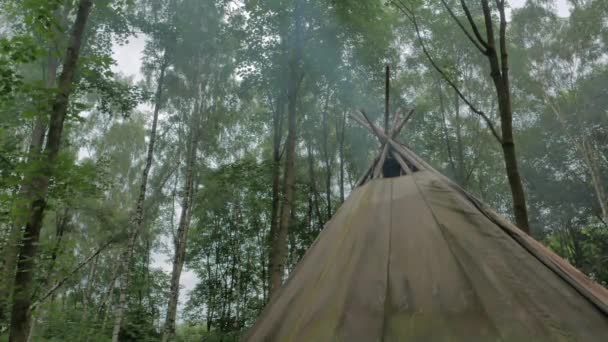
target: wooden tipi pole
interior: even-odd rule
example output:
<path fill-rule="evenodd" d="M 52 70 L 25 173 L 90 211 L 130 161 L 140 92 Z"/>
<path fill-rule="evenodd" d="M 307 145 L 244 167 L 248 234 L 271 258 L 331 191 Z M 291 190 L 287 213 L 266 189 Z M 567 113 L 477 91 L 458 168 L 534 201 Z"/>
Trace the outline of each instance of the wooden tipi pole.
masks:
<path fill-rule="evenodd" d="M 385 115 L 384 128 L 385 134 L 387 134 L 388 136 L 389 130 L 389 113 L 390 107 L 389 109 L 390 90 L 389 92 L 390 86 L 390 66 L 386 65 L 385 86 Z"/>

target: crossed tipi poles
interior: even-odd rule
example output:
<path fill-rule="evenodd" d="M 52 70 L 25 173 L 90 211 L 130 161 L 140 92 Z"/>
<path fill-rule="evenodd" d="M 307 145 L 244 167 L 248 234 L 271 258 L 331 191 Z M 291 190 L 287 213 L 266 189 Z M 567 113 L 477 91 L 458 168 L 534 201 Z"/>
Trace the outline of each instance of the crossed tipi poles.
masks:
<path fill-rule="evenodd" d="M 387 126 L 388 132 L 381 129 L 371 121 L 364 110 L 360 110 L 360 115 L 353 113 L 350 116 L 359 124 L 377 137 L 381 145 L 378 155 L 370 167 L 356 184 L 356 186 L 360 186 L 369 180 L 388 177 L 389 174 L 396 176 L 409 174 L 426 168 L 423 162 L 408 148 L 395 140 L 396 136 L 404 129 L 414 114 L 414 108 L 407 113 L 404 117 L 398 112 L 395 114 L 392 127 Z M 394 170 L 386 170 L 392 167 Z"/>
<path fill-rule="evenodd" d="M 371 121 L 365 111 L 361 109 L 359 115 L 351 112 L 351 117 L 358 123 L 377 137 L 381 145 L 378 156 L 374 160 L 370 167 L 358 181 L 354 187 L 357 187 L 372 179 L 401 176 L 411 174 L 417 171 L 428 168 L 428 164 L 423 161 L 404 145 L 399 143 L 395 140 L 396 136 L 402 131 L 414 114 L 414 109 L 410 110 L 403 118 L 398 110 L 394 116 L 392 127 L 389 126 L 389 120 L 390 68 L 387 64 L 386 68 L 385 89 L 385 117 L 384 130 L 382 130 Z"/>

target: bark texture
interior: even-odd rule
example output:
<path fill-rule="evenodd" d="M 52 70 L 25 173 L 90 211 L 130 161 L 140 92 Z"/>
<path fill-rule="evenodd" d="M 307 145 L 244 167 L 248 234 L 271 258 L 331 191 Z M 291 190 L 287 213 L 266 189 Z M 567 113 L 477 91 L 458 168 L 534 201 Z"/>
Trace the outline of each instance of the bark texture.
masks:
<path fill-rule="evenodd" d="M 193 118 L 191 122 L 189 149 L 187 156 L 186 167 L 186 173 L 184 183 L 180 217 L 176 237 L 175 235 L 174 246 L 175 252 L 173 260 L 169 300 L 167 309 L 165 325 L 162 338 L 163 342 L 169 341 L 173 339 L 175 335 L 177 306 L 179 298 L 179 283 L 185 259 L 187 244 L 187 237 L 190 225 L 192 214 L 192 201 L 195 193 L 194 182 L 194 169 L 198 147 L 199 137 L 199 130 L 201 111 L 198 103 L 193 112 Z"/>
<path fill-rule="evenodd" d="M 326 172 L 325 179 L 325 194 L 327 206 L 326 211 L 326 221 L 330 220 L 332 216 L 331 191 L 331 187 L 333 156 L 330 152 L 329 141 L 330 129 L 329 131 L 328 112 L 329 102 L 331 96 L 328 84 L 328 88 L 324 108 L 322 115 L 323 134 L 322 138 L 323 148 L 323 157 L 325 165 Z M 323 224 L 323 221 L 318 223 Z M 311 141 L 312 144 L 312 138 Z"/>
<path fill-rule="evenodd" d="M 297 91 L 290 86 L 288 117 L 288 133 L 286 145 L 286 155 L 283 184 L 283 200 L 280 206 L 279 222 L 274 239 L 270 258 L 271 270 L 270 297 L 281 287 L 285 263 L 288 252 L 287 240 L 295 191 L 295 150 L 297 138 L 296 123 L 296 101 Z"/>
<path fill-rule="evenodd" d="M 294 17 L 295 27 L 289 63 L 289 82 L 287 92 L 287 139 L 285 153 L 285 166 L 283 180 L 283 199 L 281 206 L 279 217 L 279 224 L 271 247 L 270 260 L 270 297 L 281 287 L 283 280 L 283 274 L 285 270 L 285 261 L 287 260 L 289 227 L 291 221 L 295 192 L 296 172 L 295 168 L 296 158 L 297 132 L 297 112 L 298 90 L 301 78 L 300 67 L 302 52 L 301 40 L 302 20 L 302 16 L 300 12 L 300 1 L 298 1 L 294 10 Z"/>
<path fill-rule="evenodd" d="M 579 148 L 589 172 L 591 176 L 591 180 L 601 212 L 601 216 L 604 223 L 608 223 L 608 197 L 604 183 L 601 175 L 602 175 L 600 167 L 600 158 L 599 153 L 592 143 L 583 138 Z"/>
<path fill-rule="evenodd" d="M 283 120 L 284 100 L 283 94 L 280 94 L 275 106 L 273 114 L 273 154 L 272 177 L 272 193 L 271 216 L 271 223 L 269 237 L 268 239 L 270 248 L 273 248 L 278 225 L 279 223 L 280 189 L 280 176 L 281 166 L 280 168 L 281 156 L 282 124 Z M 272 283 L 272 260 L 269 260 L 268 283 L 268 287 L 270 287 Z"/>
<path fill-rule="evenodd" d="M 280 206 L 279 223 L 271 248 L 270 259 L 270 298 L 281 287 L 283 275 L 288 254 L 288 237 L 295 195 L 295 190 L 296 172 L 295 167 L 297 136 L 297 110 L 298 90 L 301 79 L 300 67 L 302 50 L 301 34 L 302 26 L 301 3 L 297 0 L 294 11 L 294 24 L 295 22 L 294 34 L 289 65 L 288 106 L 288 132 L 286 144 L 286 153 L 283 184 L 283 200 Z"/>
<path fill-rule="evenodd" d="M 344 180 L 345 172 L 344 167 L 345 169 L 344 157 L 345 159 L 344 150 L 344 145 L 346 122 L 346 111 L 342 115 L 340 128 L 339 143 L 339 162 L 340 166 L 339 171 L 339 179 L 340 199 L 340 203 L 343 203 L 345 199 L 345 187 Z"/>
<path fill-rule="evenodd" d="M 44 150 L 44 162 L 30 175 L 26 176 L 25 184 L 34 184 L 36 188 L 29 206 L 30 210 L 19 251 L 13 294 L 13 300 L 9 338 L 10 342 L 22 342 L 27 341 L 31 316 L 30 310 L 33 281 L 34 261 L 37 253 L 39 237 L 46 204 L 46 200 L 49 184 L 60 148 L 61 139 L 74 77 L 78 62 L 85 29 L 93 4 L 93 0 L 80 0 L 78 9 L 63 64 L 62 71 L 58 84 L 57 94 L 52 104 L 50 117 L 48 138 Z"/>
<path fill-rule="evenodd" d="M 311 137 L 307 144 L 307 150 L 309 178 L 309 188 L 310 196 L 309 201 L 310 209 L 309 207 L 310 214 L 309 216 L 310 228 L 320 230 L 324 221 L 324 217 L 321 213 L 321 210 L 319 204 L 321 200 L 321 196 L 318 191 L 316 185 L 317 176 L 315 172 L 315 160 L 312 151 L 312 139 Z M 313 221 L 312 216 L 313 210 L 316 216 L 316 224 L 314 224 L 314 219 Z"/>
<path fill-rule="evenodd" d="M 494 35 L 494 28 L 491 11 L 487 0 L 481 0 L 485 23 L 487 36 L 487 57 L 489 61 L 492 79 L 496 90 L 498 101 L 498 107 L 501 123 L 501 142 L 507 175 L 512 195 L 513 209 L 517 226 L 525 232 L 530 234 L 530 230 L 524 189 L 517 162 L 516 151 L 513 133 L 513 117 L 509 73 L 509 66 L 506 37 L 506 17 L 504 0 L 497 0 L 497 4 L 500 18 L 499 34 L 500 58 Z"/>
<path fill-rule="evenodd" d="M 24 221 L 26 220 L 28 211 L 27 202 L 32 199 L 32 187 L 28 184 L 24 183 L 19 190 L 19 201 L 18 205 L 22 207 L 17 209 L 17 216 L 12 226 L 6 243 L 3 249 L 4 259 L 4 263 L 2 271 L 3 278 L 0 282 L 0 322 L 6 321 L 5 311 L 9 295 L 12 291 L 16 265 L 18 254 L 18 249 L 21 238 Z M 28 161 L 36 160 L 40 159 L 47 127 L 46 123 L 47 121 L 46 115 L 39 115 L 35 121 L 31 136 L 28 154 Z M 52 52 L 49 52 L 46 65 L 45 86 L 49 89 L 55 87 L 58 64 L 57 60 Z"/>

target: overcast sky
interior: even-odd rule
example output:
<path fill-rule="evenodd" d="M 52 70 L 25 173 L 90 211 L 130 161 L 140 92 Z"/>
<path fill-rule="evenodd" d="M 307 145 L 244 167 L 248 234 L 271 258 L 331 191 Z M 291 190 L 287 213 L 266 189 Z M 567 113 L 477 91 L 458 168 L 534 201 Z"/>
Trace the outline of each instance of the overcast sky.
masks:
<path fill-rule="evenodd" d="M 121 46 L 114 45 L 114 56 L 116 63 L 113 70 L 122 74 L 133 77 L 136 82 L 143 78 L 140 71 L 141 65 L 142 52 L 145 44 L 145 38 L 141 35 L 138 37 L 131 37 L 128 44 Z M 180 293 L 180 312 L 189 291 L 193 289 L 198 280 L 195 274 L 185 267 L 180 280 L 183 289 Z M 165 255 L 157 254 L 153 256 L 153 267 L 159 267 L 169 274 L 172 271 L 171 256 Z M 569 7 L 566 0 L 556 0 L 558 15 L 564 17 L 569 15 Z M 517 8 L 521 7 L 525 4 L 526 0 L 507 0 L 512 8 Z M 166 241 L 170 244 L 170 240 Z"/>
<path fill-rule="evenodd" d="M 145 42 L 144 37 L 133 37 L 129 40 L 129 44 L 122 46 L 114 46 L 114 56 L 117 62 L 115 70 L 120 72 L 126 75 L 135 77 L 135 80 L 141 80 L 141 75 L 139 71 L 141 66 L 141 57 Z M 569 7 L 567 4 L 567 0 L 556 0 L 558 16 L 559 15 L 564 17 L 569 15 Z M 521 7 L 525 4 L 526 0 L 508 0 L 508 2 L 512 8 L 517 8 Z"/>

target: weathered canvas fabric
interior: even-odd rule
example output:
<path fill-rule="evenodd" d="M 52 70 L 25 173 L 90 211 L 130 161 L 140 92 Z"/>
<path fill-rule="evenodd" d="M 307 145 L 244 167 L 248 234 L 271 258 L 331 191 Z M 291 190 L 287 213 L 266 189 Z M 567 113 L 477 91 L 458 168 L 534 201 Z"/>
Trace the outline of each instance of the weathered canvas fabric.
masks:
<path fill-rule="evenodd" d="M 280 291 L 275 295 L 245 339 L 249 341 L 608 341 L 608 291 L 590 280 L 563 260 L 476 201 L 433 170 L 426 169 L 405 176 L 371 180 L 354 191 L 321 233 Z"/>

